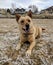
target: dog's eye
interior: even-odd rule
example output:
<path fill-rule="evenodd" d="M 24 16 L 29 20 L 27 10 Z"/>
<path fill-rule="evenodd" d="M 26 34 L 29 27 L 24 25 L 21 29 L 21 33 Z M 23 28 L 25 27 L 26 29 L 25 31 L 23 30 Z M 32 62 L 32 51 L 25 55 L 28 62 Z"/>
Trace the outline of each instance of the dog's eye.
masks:
<path fill-rule="evenodd" d="M 30 20 L 27 21 L 30 22 Z"/>
<path fill-rule="evenodd" d="M 21 23 L 24 23 L 24 20 L 22 20 Z"/>

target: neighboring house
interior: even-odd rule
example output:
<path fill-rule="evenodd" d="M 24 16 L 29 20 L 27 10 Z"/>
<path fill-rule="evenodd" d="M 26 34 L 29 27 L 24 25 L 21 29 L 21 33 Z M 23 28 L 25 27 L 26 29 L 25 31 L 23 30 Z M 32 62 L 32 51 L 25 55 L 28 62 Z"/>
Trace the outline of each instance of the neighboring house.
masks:
<path fill-rule="evenodd" d="M 17 8 L 16 10 L 15 8 L 15 13 L 17 13 L 22 14 L 26 12 L 24 8 L 19 9 L 21 8 Z"/>
<path fill-rule="evenodd" d="M 14 12 L 16 11 L 11 8 L 10 9 L 6 9 L 6 12 L 13 15 L 14 14 L 16 14 Z"/>
<path fill-rule="evenodd" d="M 50 13 L 46 10 L 43 10 L 39 13 L 42 14 L 48 14 Z"/>
<path fill-rule="evenodd" d="M 13 15 L 16 13 L 22 14 L 26 12 L 24 8 L 18 8 L 16 9 L 8 9 L 7 12 L 11 13 Z"/>
<path fill-rule="evenodd" d="M 6 10 L 4 9 L 0 9 L 0 14 L 6 14 Z"/>
<path fill-rule="evenodd" d="M 53 14 L 53 6 L 50 7 L 46 9 L 42 10 L 41 10 L 40 14 Z"/>

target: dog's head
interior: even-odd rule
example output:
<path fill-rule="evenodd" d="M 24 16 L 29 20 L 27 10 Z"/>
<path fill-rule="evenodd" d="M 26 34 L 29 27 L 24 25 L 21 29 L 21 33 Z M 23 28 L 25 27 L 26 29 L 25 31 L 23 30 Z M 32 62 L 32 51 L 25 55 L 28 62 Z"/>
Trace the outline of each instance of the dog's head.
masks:
<path fill-rule="evenodd" d="M 16 14 L 16 21 L 18 22 L 19 26 L 20 29 L 22 33 L 26 33 L 30 32 L 30 31 L 32 24 L 32 18 L 31 20 L 32 16 L 32 13 L 30 12 L 29 11 L 27 16 L 21 16 L 18 14 Z"/>

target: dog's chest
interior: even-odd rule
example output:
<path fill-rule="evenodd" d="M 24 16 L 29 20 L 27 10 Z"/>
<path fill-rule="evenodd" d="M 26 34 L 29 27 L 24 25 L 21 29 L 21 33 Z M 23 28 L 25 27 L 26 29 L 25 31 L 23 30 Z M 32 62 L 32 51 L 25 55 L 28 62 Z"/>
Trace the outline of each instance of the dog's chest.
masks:
<path fill-rule="evenodd" d="M 30 33 L 26 34 L 28 33 L 24 34 L 24 38 L 28 38 L 33 34 L 28 34 Z"/>
<path fill-rule="evenodd" d="M 26 41 L 30 41 L 30 39 L 34 36 L 31 34 L 24 34 L 24 38 Z"/>
<path fill-rule="evenodd" d="M 27 38 L 30 36 L 28 34 L 24 34 L 24 37 Z"/>

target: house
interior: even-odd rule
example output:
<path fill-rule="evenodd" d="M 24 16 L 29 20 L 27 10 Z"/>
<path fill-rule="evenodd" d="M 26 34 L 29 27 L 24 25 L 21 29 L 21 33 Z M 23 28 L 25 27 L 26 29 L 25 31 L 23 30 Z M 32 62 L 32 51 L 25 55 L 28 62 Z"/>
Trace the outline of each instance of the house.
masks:
<path fill-rule="evenodd" d="M 50 7 L 46 9 L 42 10 L 41 10 L 40 14 L 53 14 L 53 6 Z"/>
<path fill-rule="evenodd" d="M 21 8 L 17 8 L 16 10 L 15 8 L 15 13 L 23 14 L 27 11 L 23 8 L 19 9 Z"/>
<path fill-rule="evenodd" d="M 5 15 L 6 14 L 6 10 L 4 9 L 0 9 L 0 14 L 4 14 Z"/>

